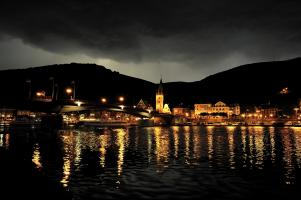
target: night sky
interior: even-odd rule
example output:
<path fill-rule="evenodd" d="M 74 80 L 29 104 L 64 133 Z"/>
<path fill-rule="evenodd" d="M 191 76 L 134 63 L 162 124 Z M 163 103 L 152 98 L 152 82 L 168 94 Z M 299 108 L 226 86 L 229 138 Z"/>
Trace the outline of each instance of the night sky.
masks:
<path fill-rule="evenodd" d="M 155 82 L 159 81 L 161 74 L 165 81 L 192 81 L 199 80 L 211 74 L 243 64 L 263 61 L 282 60 L 301 56 L 301 0 L 253 0 L 249 1 L 235 0 L 117 0 L 48 1 L 22 1 L 6 0 L 0 2 L 0 69 L 20 68 L 60 63 L 78 62 L 83 63 L 96 63 L 121 73 L 141 78 Z"/>

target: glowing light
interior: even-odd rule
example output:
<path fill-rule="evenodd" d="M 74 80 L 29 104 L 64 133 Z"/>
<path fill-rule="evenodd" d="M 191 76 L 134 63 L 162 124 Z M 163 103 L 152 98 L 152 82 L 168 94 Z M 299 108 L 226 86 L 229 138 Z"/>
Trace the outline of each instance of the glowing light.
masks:
<path fill-rule="evenodd" d="M 185 128 L 187 127 L 184 127 L 184 135 L 185 151 L 185 162 L 186 164 L 190 164 L 190 160 L 189 162 L 190 158 L 189 159 L 190 151 L 190 136 L 189 127 Z"/>
<path fill-rule="evenodd" d="M 159 167 L 168 167 L 169 154 L 170 148 L 169 150 L 169 145 L 170 139 L 168 134 L 164 134 L 163 129 L 156 127 L 155 126 L 154 131 L 155 146 L 157 165 Z M 160 169 L 159 170 L 160 172 Z"/>
<path fill-rule="evenodd" d="M 10 143 L 10 134 L 8 133 L 6 134 L 5 135 L 5 148 L 8 149 L 9 149 Z"/>
<path fill-rule="evenodd" d="M 60 182 L 61 182 L 64 187 L 67 187 L 69 183 L 69 178 L 71 174 L 71 158 L 72 156 L 70 155 L 73 150 L 72 139 L 73 141 L 73 135 L 71 131 L 70 133 L 65 135 L 62 137 L 64 146 L 63 166 L 62 170 L 63 172 L 63 176 Z"/>
<path fill-rule="evenodd" d="M 61 181 L 60 182 L 64 185 L 62 186 L 67 187 L 69 182 L 69 177 L 71 173 L 70 170 L 71 166 L 71 162 L 70 162 L 69 158 L 65 157 L 67 158 L 64 158 L 63 171 L 63 177 Z"/>
<path fill-rule="evenodd" d="M 108 145 L 110 137 L 110 135 L 101 135 L 100 138 L 100 145 L 99 149 L 100 155 L 100 165 L 101 167 L 105 167 L 106 153 L 106 149 Z"/>
<path fill-rule="evenodd" d="M 75 104 L 80 107 L 83 102 L 79 101 L 76 101 Z"/>
<path fill-rule="evenodd" d="M 45 92 L 39 91 L 40 92 L 36 92 L 36 96 L 39 97 L 44 97 L 45 96 Z"/>
<path fill-rule="evenodd" d="M 179 127 L 176 127 L 176 126 L 172 128 L 173 132 L 174 140 L 174 155 L 177 159 L 178 155 L 179 147 Z"/>
<path fill-rule="evenodd" d="M 0 134 L 0 147 L 1 147 L 5 146 L 3 144 L 3 134 Z"/>
<path fill-rule="evenodd" d="M 117 99 L 121 102 L 123 102 L 125 100 L 123 96 L 121 96 Z"/>
<path fill-rule="evenodd" d="M 118 156 L 117 165 L 118 175 L 120 176 L 122 172 L 123 168 L 124 160 L 124 156 L 126 145 L 127 147 L 128 136 L 124 130 L 122 129 L 118 129 L 117 132 L 117 140 L 116 140 L 118 147 L 119 145 Z"/>
<path fill-rule="evenodd" d="M 123 110 L 125 106 L 124 105 L 120 105 L 120 108 Z"/>
<path fill-rule="evenodd" d="M 66 91 L 67 94 L 71 94 L 72 93 L 72 89 L 71 88 L 67 88 Z"/>
<path fill-rule="evenodd" d="M 32 157 L 32 161 L 36 166 L 36 168 L 40 168 L 42 167 L 41 160 L 40 152 L 40 148 L 38 144 L 36 144 L 34 148 L 33 156 Z"/>
<path fill-rule="evenodd" d="M 283 88 L 280 92 L 280 94 L 288 94 L 289 92 L 288 87 Z"/>
<path fill-rule="evenodd" d="M 213 128 L 215 127 L 211 126 L 207 126 L 208 142 L 208 159 L 211 160 L 213 156 Z M 210 163 L 211 165 L 211 162 Z"/>
<path fill-rule="evenodd" d="M 104 103 L 108 102 L 107 101 L 107 99 L 105 98 L 101 98 L 101 102 Z"/>

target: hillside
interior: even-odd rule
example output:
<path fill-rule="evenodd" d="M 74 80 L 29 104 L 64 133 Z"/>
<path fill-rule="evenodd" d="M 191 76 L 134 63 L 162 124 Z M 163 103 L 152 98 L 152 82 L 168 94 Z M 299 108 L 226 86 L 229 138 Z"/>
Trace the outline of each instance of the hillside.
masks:
<path fill-rule="evenodd" d="M 58 94 L 58 99 L 67 98 L 65 91 L 66 88 L 72 86 L 72 82 L 74 81 L 76 86 L 76 97 L 96 101 L 100 99 L 100 97 L 107 97 L 111 103 L 116 101 L 118 96 L 123 95 L 129 104 L 137 103 L 140 98 L 147 98 L 150 94 L 155 92 L 155 84 L 136 78 L 123 75 L 105 68 L 105 67 L 93 64 L 82 64 L 73 63 L 69 64 L 65 64 L 40 67 L 24 69 L 0 71 L 0 91 L 1 89 L 0 101 L 22 101 L 28 99 L 29 87 L 32 86 L 32 96 L 39 90 L 44 90 L 47 96 L 51 96 L 52 92 L 52 82 L 51 77 L 54 78 L 55 84 L 57 84 L 59 93 Z"/>
<path fill-rule="evenodd" d="M 249 105 L 268 104 L 277 105 L 289 108 L 297 104 L 301 94 L 301 84 L 299 83 L 301 67 L 301 58 L 291 59 L 293 60 L 257 63 L 240 66 L 208 77 L 202 80 L 188 83 L 184 82 L 178 82 L 164 83 L 165 100 L 173 107 L 178 105 L 189 106 L 193 107 L 193 103 L 202 103 L 213 102 L 221 100 L 227 103 L 238 103 L 244 106 Z M 48 78 L 53 77 L 58 86 L 59 94 L 59 98 L 67 98 L 65 91 L 66 87 L 71 86 L 71 82 L 75 80 L 76 86 L 76 97 L 98 101 L 100 97 L 108 97 L 110 102 L 114 103 L 119 95 L 125 95 L 128 104 L 136 104 L 142 98 L 154 104 L 157 85 L 153 83 L 143 80 L 123 75 L 100 66 L 93 64 L 80 64 L 72 63 L 66 64 L 40 67 L 24 69 L 0 71 L 0 88 L 1 92 L 0 99 L 1 102 L 14 101 L 20 102 L 28 98 L 29 85 L 32 86 L 32 93 L 38 90 L 45 90 L 47 95 L 51 96 L 52 81 Z M 289 88 L 289 93 L 285 95 L 278 93 L 285 87 Z M 31 84 L 26 81 L 31 80 Z"/>
<path fill-rule="evenodd" d="M 208 102 L 213 102 L 221 100 L 230 103 L 238 103 L 243 105 L 266 104 L 270 103 L 271 104 L 282 106 L 297 104 L 301 94 L 300 74 L 301 70 L 301 58 L 291 59 L 293 60 L 257 63 L 240 66 L 208 77 L 200 81 L 189 83 L 169 83 L 165 85 L 165 88 L 168 92 L 170 97 L 178 96 L 177 94 L 181 92 L 181 96 L 186 96 L 186 103 L 197 102 L 203 103 Z M 285 95 L 281 95 L 280 90 L 288 86 L 289 93 Z M 177 104 L 184 100 L 180 99 L 174 99 L 174 103 Z"/>

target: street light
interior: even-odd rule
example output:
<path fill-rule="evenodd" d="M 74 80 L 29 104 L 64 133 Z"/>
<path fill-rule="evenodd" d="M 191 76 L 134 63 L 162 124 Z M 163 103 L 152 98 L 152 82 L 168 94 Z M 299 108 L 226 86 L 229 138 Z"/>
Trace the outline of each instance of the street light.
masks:
<path fill-rule="evenodd" d="M 101 102 L 104 103 L 108 102 L 107 101 L 107 99 L 105 98 L 101 98 Z"/>
<path fill-rule="evenodd" d="M 37 93 L 36 91 L 36 96 L 39 97 L 45 97 L 45 92 L 43 91 L 38 91 Z"/>
<path fill-rule="evenodd" d="M 52 93 L 51 98 L 53 102 L 54 100 L 54 92 L 55 88 L 54 77 L 50 77 L 49 80 L 52 81 Z"/>
<path fill-rule="evenodd" d="M 74 79 L 71 83 L 73 86 L 73 99 L 75 99 L 75 88 L 76 90 L 75 86 L 75 82 Z"/>
<path fill-rule="evenodd" d="M 124 98 L 125 97 L 121 96 L 117 99 L 121 102 L 124 102 Z"/>
<path fill-rule="evenodd" d="M 66 88 L 66 93 L 69 95 L 73 92 L 71 88 Z M 72 101 L 72 94 L 70 97 Z"/>
<path fill-rule="evenodd" d="M 299 108 L 294 108 L 295 114 L 297 116 Z"/>

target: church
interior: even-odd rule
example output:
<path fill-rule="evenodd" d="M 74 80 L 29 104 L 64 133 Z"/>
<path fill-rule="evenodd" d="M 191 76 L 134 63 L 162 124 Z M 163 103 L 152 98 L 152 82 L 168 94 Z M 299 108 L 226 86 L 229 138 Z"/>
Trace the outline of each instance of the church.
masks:
<path fill-rule="evenodd" d="M 170 108 L 169 108 L 168 104 L 164 104 L 164 99 L 163 86 L 162 79 L 161 77 L 160 82 L 158 89 L 156 93 L 156 112 L 160 113 L 171 114 Z"/>

